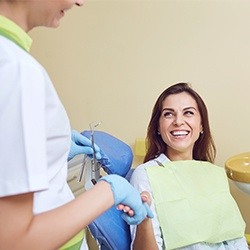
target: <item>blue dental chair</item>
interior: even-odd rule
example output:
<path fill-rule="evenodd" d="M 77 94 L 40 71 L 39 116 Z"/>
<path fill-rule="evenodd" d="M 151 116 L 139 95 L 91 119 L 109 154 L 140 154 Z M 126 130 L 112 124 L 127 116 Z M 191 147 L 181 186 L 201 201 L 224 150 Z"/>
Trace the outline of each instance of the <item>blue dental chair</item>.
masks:
<path fill-rule="evenodd" d="M 118 210 L 114 206 L 108 210 L 92 222 L 88 227 L 90 232 L 94 238 L 97 242 L 100 250 L 129 250 L 131 242 L 130 229 L 128 224 L 123 220 L 121 216 L 122 212 Z M 115 174 L 119 175 L 128 179 L 131 174 L 131 167 L 133 158 L 133 154 L 131 148 L 126 144 L 120 140 L 113 136 L 109 134 L 102 131 L 94 131 L 94 137 L 95 143 L 100 147 L 101 151 L 102 158 L 99 162 L 104 170 L 107 174 Z M 91 131 L 83 131 L 82 134 L 87 137 L 91 139 Z"/>

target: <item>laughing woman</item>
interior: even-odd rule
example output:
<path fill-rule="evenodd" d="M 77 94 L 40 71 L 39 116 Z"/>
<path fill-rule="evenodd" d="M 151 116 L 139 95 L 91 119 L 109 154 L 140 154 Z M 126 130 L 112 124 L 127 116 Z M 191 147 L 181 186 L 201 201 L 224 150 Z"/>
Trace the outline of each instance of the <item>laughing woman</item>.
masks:
<path fill-rule="evenodd" d="M 148 191 L 148 198 L 144 197 L 150 204 L 155 216 L 153 220 L 145 219 L 140 225 L 131 227 L 132 239 L 132 249 L 139 250 L 169 249 L 202 250 L 211 249 L 244 250 L 248 249 L 244 235 L 245 225 L 236 203 L 230 193 L 227 179 L 224 169 L 213 164 L 216 152 L 209 125 L 207 108 L 201 97 L 186 83 L 178 83 L 166 89 L 158 98 L 154 106 L 147 133 L 147 150 L 144 163 L 136 168 L 131 178 L 131 184 L 141 192 Z"/>

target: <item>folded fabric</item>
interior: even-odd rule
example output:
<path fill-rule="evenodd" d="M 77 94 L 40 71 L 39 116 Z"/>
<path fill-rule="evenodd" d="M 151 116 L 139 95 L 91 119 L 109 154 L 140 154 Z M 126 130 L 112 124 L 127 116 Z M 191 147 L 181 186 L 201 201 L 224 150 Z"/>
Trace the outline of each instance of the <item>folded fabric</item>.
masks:
<path fill-rule="evenodd" d="M 174 249 L 200 242 L 204 242 L 213 244 L 225 241 L 243 237 L 245 229 L 245 223 L 240 213 L 238 206 L 230 193 L 228 180 L 224 169 L 208 162 L 191 160 L 189 161 L 176 161 L 165 163 L 160 166 L 155 165 L 146 169 L 150 182 L 157 212 L 164 240 L 166 245 L 166 249 Z"/>
<path fill-rule="evenodd" d="M 105 132 L 101 131 L 95 131 L 94 134 L 94 141 L 96 145 L 100 148 L 101 159 L 97 161 L 102 165 L 102 167 L 107 174 L 116 174 L 125 177 L 126 175 L 129 171 L 131 167 L 133 159 L 133 154 L 131 148 L 127 144 L 115 137 Z M 91 138 L 91 131 L 87 130 L 80 133 L 82 134 L 88 138 Z"/>

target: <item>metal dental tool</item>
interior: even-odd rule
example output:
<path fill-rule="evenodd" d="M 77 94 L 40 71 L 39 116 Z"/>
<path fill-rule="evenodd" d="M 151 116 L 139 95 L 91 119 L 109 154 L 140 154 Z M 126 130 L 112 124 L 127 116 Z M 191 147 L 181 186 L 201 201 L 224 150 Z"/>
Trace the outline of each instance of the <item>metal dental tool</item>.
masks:
<path fill-rule="evenodd" d="M 93 150 L 93 157 L 91 160 L 91 182 L 95 185 L 97 181 L 100 177 L 100 165 L 97 160 L 96 157 L 96 153 L 94 145 L 94 130 L 97 126 L 101 124 L 101 122 L 96 123 L 94 124 L 93 122 L 89 124 L 91 133 L 91 139 L 90 137 L 91 142 L 91 146 Z M 80 182 L 82 181 L 85 168 L 88 159 L 88 155 L 85 154 L 83 158 L 82 164 L 81 167 L 77 181 Z"/>
<path fill-rule="evenodd" d="M 80 182 L 82 181 L 84 171 L 87 160 L 87 155 L 85 154 L 83 158 L 83 159 L 80 171 L 77 181 Z"/>
<path fill-rule="evenodd" d="M 97 181 L 100 177 L 100 165 L 97 160 L 96 157 L 96 153 L 94 145 L 95 145 L 94 140 L 94 129 L 102 123 L 100 122 L 96 123 L 91 123 L 89 124 L 91 133 L 91 140 L 93 152 L 93 158 L 91 160 L 91 182 L 94 184 L 96 184 Z"/>

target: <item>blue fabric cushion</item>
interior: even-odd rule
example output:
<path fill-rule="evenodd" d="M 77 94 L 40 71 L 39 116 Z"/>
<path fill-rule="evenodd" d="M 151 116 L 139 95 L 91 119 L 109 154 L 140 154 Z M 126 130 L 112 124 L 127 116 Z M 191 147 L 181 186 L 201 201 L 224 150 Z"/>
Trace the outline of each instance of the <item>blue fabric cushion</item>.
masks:
<path fill-rule="evenodd" d="M 97 240 L 101 250 L 129 250 L 131 242 L 130 229 L 128 224 L 121 218 L 122 211 L 117 210 L 115 206 L 114 206 L 108 210 L 96 219 L 88 226 L 91 233 L 96 240 Z"/>
<path fill-rule="evenodd" d="M 105 132 L 101 131 L 95 131 L 94 134 L 94 141 L 96 145 L 100 148 L 100 152 L 102 157 L 99 161 L 102 166 L 104 170 L 107 174 L 116 174 L 125 177 L 126 175 L 129 171 L 131 167 L 133 159 L 133 154 L 131 149 L 127 144 L 113 136 Z M 80 133 L 90 139 L 91 135 L 91 131 L 87 130 Z"/>

